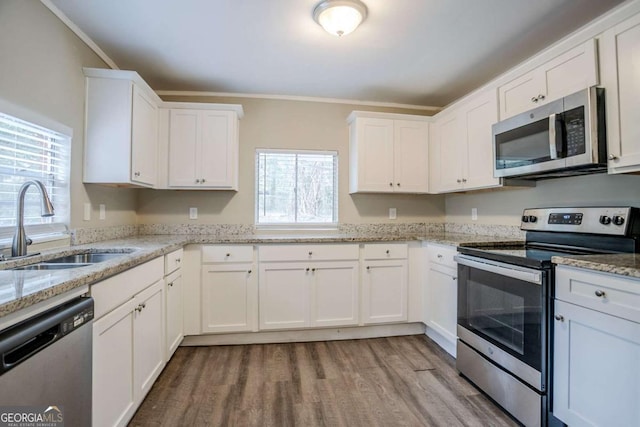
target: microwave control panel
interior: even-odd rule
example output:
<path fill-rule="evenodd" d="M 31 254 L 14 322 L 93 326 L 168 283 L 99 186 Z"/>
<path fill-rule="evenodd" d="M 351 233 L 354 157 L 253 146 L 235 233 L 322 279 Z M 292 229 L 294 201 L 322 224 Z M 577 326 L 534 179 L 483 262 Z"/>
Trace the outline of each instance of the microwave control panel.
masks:
<path fill-rule="evenodd" d="M 566 136 L 566 156 L 569 157 L 585 153 L 586 148 L 585 135 L 585 118 L 584 107 L 582 106 L 563 113 L 564 129 Z"/>

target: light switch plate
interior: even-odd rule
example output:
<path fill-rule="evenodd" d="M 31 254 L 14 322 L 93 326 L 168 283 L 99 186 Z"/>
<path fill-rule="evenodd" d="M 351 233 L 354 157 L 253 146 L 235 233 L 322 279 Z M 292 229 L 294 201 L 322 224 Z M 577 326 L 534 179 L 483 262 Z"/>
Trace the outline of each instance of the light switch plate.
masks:
<path fill-rule="evenodd" d="M 198 218 L 198 208 L 196 207 L 190 207 L 189 210 L 189 219 L 191 219 L 193 220 Z"/>

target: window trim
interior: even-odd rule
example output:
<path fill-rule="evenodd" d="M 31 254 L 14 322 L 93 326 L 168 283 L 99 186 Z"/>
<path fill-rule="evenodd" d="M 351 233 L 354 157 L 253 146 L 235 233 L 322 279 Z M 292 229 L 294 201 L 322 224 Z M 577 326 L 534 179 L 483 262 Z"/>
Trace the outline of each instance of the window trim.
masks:
<path fill-rule="evenodd" d="M 26 234 L 33 239 L 35 243 L 69 239 L 69 228 L 71 220 L 71 162 L 73 143 L 73 128 L 67 126 L 30 109 L 17 105 L 6 100 L 0 97 L 0 112 L 63 135 L 69 139 L 69 162 L 68 215 L 64 217 L 59 217 L 61 221 L 48 224 L 29 224 L 25 225 Z M 7 247 L 6 242 L 9 234 L 13 237 L 15 226 L 4 226 L 0 228 L 0 249 L 10 247 L 11 243 L 10 239 Z"/>
<path fill-rule="evenodd" d="M 256 148 L 255 152 L 254 207 L 254 225 L 256 229 L 261 230 L 337 230 L 339 221 L 339 150 L 333 150 L 294 149 L 278 149 Z M 266 153 L 282 154 L 323 155 L 330 155 L 334 157 L 334 163 L 335 167 L 334 174 L 334 190 L 333 194 L 334 202 L 334 207 L 333 211 L 334 217 L 334 222 L 312 223 L 259 223 L 259 176 L 258 172 L 259 166 L 259 156 Z"/>

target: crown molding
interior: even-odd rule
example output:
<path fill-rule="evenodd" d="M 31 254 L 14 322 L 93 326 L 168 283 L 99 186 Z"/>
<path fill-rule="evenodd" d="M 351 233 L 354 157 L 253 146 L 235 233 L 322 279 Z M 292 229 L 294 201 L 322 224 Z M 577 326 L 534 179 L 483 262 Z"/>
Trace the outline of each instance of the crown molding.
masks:
<path fill-rule="evenodd" d="M 115 62 L 85 33 L 74 23 L 59 9 L 49 0 L 40 0 L 42 4 L 46 7 L 57 17 L 74 33 L 92 50 L 111 68 L 118 70 L 120 69 Z"/>
<path fill-rule="evenodd" d="M 405 104 L 385 102 L 369 101 L 345 99 L 287 95 L 258 94 L 252 93 L 234 93 L 222 92 L 190 91 L 157 90 L 156 93 L 160 96 L 178 96 L 201 97 L 220 97 L 241 98 L 264 99 L 292 101 L 328 103 L 338 104 L 359 105 L 365 106 L 394 108 L 418 110 L 438 112 L 442 109 L 441 107 Z"/>

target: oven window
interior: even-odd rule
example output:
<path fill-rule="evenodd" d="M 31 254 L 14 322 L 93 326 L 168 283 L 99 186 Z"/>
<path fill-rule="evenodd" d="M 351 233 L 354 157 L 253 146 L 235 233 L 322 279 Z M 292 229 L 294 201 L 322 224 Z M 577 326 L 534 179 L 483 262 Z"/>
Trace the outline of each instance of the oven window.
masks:
<path fill-rule="evenodd" d="M 524 166 L 550 160 L 549 141 L 549 118 L 544 119 L 495 136 L 496 154 L 496 169 L 506 169 Z"/>
<path fill-rule="evenodd" d="M 491 342 L 536 369 L 540 370 L 543 340 L 543 304 L 544 298 L 542 286 L 479 269 L 459 265 L 459 288 L 458 323 L 465 328 Z"/>

